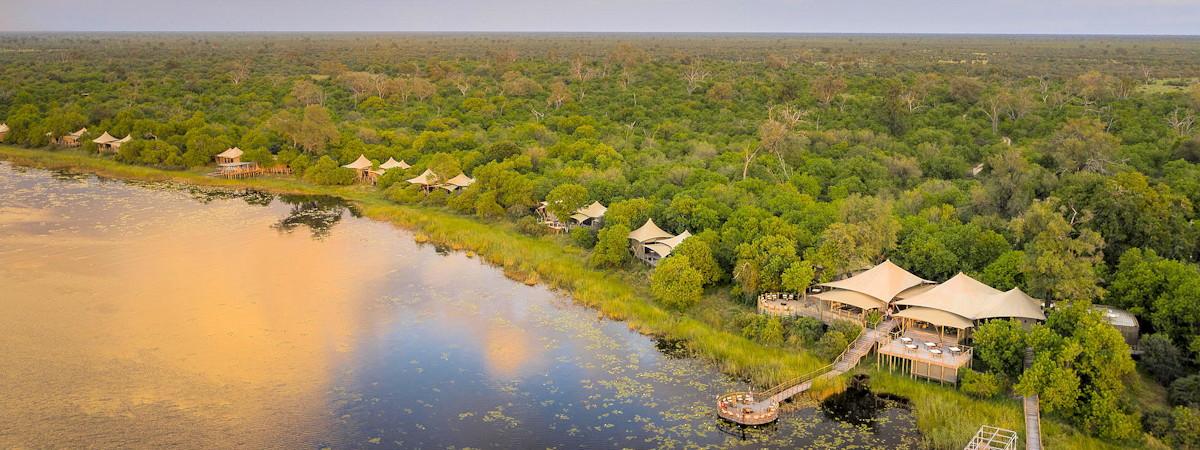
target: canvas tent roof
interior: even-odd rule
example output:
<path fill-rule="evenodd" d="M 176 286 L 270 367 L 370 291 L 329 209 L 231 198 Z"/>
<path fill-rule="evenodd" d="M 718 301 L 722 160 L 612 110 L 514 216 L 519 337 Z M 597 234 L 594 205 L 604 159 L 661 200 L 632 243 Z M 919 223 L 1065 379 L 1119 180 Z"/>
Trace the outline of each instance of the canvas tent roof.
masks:
<path fill-rule="evenodd" d="M 1045 320 L 1044 314 L 1041 310 L 1041 302 L 1030 297 L 1018 289 L 1002 292 L 972 278 L 962 272 L 947 281 L 920 294 L 894 302 L 899 306 L 918 307 L 943 311 L 971 320 L 998 318 L 1024 318 L 1038 320 Z"/>
<path fill-rule="evenodd" d="M 131 135 L 127 135 L 127 136 L 118 140 L 114 141 L 116 143 L 126 143 L 131 141 L 132 140 L 132 136 Z"/>
<path fill-rule="evenodd" d="M 987 306 L 973 319 L 1002 318 L 1027 318 L 1042 321 L 1047 320 L 1041 308 L 1042 302 L 1029 296 L 1016 287 L 1008 291 L 987 298 Z"/>
<path fill-rule="evenodd" d="M 939 326 L 946 326 L 961 329 L 966 329 L 973 326 L 973 322 L 969 319 L 963 317 L 949 312 L 937 309 L 922 307 L 911 307 L 893 315 L 893 317 L 909 318 Z"/>
<path fill-rule="evenodd" d="M 676 236 L 659 241 L 659 242 L 668 246 L 673 249 L 680 245 L 683 241 L 692 236 L 690 232 L 685 230 L 684 232 Z"/>
<path fill-rule="evenodd" d="M 472 185 L 476 180 L 465 175 L 465 173 L 460 173 L 460 174 L 446 181 L 446 184 L 452 185 L 464 188 Z"/>
<path fill-rule="evenodd" d="M 6 132 L 10 131 L 10 130 L 9 126 L 5 123 L 0 123 L 0 132 Z"/>
<path fill-rule="evenodd" d="M 660 242 L 653 242 L 645 244 L 645 247 L 650 249 L 657 253 L 661 258 L 665 258 L 670 255 L 674 248 Z"/>
<path fill-rule="evenodd" d="M 101 144 L 106 144 L 111 143 L 117 141 L 117 139 L 109 134 L 108 132 L 104 132 L 101 136 L 93 140 L 94 143 Z"/>
<path fill-rule="evenodd" d="M 888 304 L 866 294 L 848 290 L 831 290 L 811 295 L 811 296 L 820 300 L 845 304 L 857 307 L 864 310 L 873 309 L 884 309 Z"/>
<path fill-rule="evenodd" d="M 845 279 L 821 284 L 823 286 L 854 291 L 868 295 L 888 304 L 898 293 L 919 285 L 932 282 L 918 277 L 887 260 L 863 272 Z"/>
<path fill-rule="evenodd" d="M 78 130 L 77 131 L 69 134 L 69 136 L 72 136 L 77 138 L 80 137 L 88 131 L 86 127 L 85 127 Z"/>
<path fill-rule="evenodd" d="M 380 168 L 385 169 L 392 169 L 394 168 L 407 169 L 411 167 L 410 165 L 403 161 L 397 161 L 393 158 L 389 158 L 386 162 L 380 165 Z"/>
<path fill-rule="evenodd" d="M 225 158 L 238 158 L 242 156 L 243 152 L 240 148 L 236 147 L 232 147 L 216 155 L 216 157 Z"/>
<path fill-rule="evenodd" d="M 593 203 L 577 210 L 576 213 L 581 214 L 589 218 L 596 218 L 603 217 L 607 210 L 607 207 L 595 200 Z"/>
<path fill-rule="evenodd" d="M 1002 292 L 974 279 L 960 272 L 949 280 L 919 295 L 913 296 L 894 303 L 899 306 L 917 306 L 948 311 L 963 317 L 973 319 L 979 314 L 984 306 L 986 298 Z"/>
<path fill-rule="evenodd" d="M 654 240 L 659 240 L 673 237 L 673 235 L 663 230 L 656 225 L 651 218 L 641 227 L 631 232 L 627 237 L 640 243 L 645 243 Z"/>
<path fill-rule="evenodd" d="M 360 155 L 354 162 L 341 166 L 347 168 L 358 170 L 364 170 L 369 169 L 373 167 L 373 163 L 364 156 L 360 154 Z"/>
<path fill-rule="evenodd" d="M 419 175 L 406 181 L 413 184 L 417 184 L 427 186 L 432 184 L 437 177 L 431 170 L 427 169 Z"/>

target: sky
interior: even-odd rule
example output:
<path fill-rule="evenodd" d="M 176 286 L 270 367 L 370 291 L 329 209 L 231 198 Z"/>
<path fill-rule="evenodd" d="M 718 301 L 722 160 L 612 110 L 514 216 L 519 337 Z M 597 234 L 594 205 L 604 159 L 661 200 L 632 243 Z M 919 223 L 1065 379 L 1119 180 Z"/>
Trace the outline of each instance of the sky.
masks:
<path fill-rule="evenodd" d="M 436 31 L 697 32 L 887 33 L 1075 34 L 1200 34 L 1200 0 L 0 0 L 0 31 Z"/>

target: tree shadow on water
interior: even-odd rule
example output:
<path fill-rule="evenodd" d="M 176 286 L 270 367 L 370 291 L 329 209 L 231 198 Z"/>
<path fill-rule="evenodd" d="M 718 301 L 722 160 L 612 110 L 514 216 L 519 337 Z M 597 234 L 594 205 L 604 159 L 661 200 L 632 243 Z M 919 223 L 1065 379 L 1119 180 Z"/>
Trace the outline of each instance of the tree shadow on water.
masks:
<path fill-rule="evenodd" d="M 328 236 L 335 225 L 339 223 L 347 211 L 353 217 L 361 217 L 360 212 L 347 202 L 338 198 L 326 196 L 298 195 L 279 195 L 278 200 L 291 206 L 289 213 L 271 226 L 282 233 L 289 233 L 300 227 L 308 227 L 313 238 L 319 240 Z"/>

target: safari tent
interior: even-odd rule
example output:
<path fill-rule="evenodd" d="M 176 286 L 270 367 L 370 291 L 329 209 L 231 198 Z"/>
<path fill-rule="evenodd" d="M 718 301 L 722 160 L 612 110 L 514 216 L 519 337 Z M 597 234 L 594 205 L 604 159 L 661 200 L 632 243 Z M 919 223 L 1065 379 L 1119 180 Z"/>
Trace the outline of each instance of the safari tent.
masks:
<path fill-rule="evenodd" d="M 577 210 L 570 218 L 572 222 L 582 226 L 587 226 L 597 228 L 600 226 L 602 219 L 607 210 L 607 207 L 595 200 L 593 203 Z"/>
<path fill-rule="evenodd" d="M 415 184 L 420 186 L 425 190 L 431 190 L 437 185 L 435 185 L 439 177 L 427 168 L 419 175 L 406 181 L 411 184 Z"/>
<path fill-rule="evenodd" d="M 941 338 L 951 332 L 958 342 L 968 337 L 973 328 L 984 321 L 995 319 L 1014 319 L 1027 323 L 1046 321 L 1041 307 L 1042 302 L 1033 298 L 1016 288 L 1002 292 L 974 279 L 960 272 L 949 280 L 922 293 L 896 301 L 893 305 L 900 310 L 892 316 L 901 319 L 901 326 L 905 329 L 919 329 L 930 332 L 936 332 Z"/>
<path fill-rule="evenodd" d="M 133 136 L 129 135 L 120 139 L 114 137 L 107 132 L 105 132 L 100 136 L 92 141 L 97 144 L 99 152 L 108 152 L 113 153 L 119 150 L 122 145 L 131 141 Z"/>
<path fill-rule="evenodd" d="M 651 265 L 657 265 L 659 260 L 669 255 L 674 248 L 691 234 L 687 232 L 677 236 L 663 230 L 654 223 L 652 219 L 648 219 L 644 225 L 628 234 L 628 239 L 630 240 L 631 250 L 635 257 Z"/>
<path fill-rule="evenodd" d="M 386 170 L 397 169 L 408 169 L 412 167 L 404 161 L 397 161 L 393 158 L 389 158 L 386 162 L 380 165 L 380 168 Z"/>
<path fill-rule="evenodd" d="M 863 320 L 867 312 L 874 310 L 889 312 L 891 303 L 897 298 L 913 295 L 932 286 L 933 282 L 918 277 L 888 260 L 845 279 L 819 284 L 817 292 L 810 296 L 819 303 L 819 308 L 824 311 L 828 311 L 857 320 Z"/>
<path fill-rule="evenodd" d="M 9 134 L 10 130 L 9 126 L 5 123 L 0 123 L 0 142 L 1 142 L 5 141 L 8 134 Z"/>
<path fill-rule="evenodd" d="M 468 187 L 474 183 L 475 179 L 469 177 L 463 173 L 460 174 L 448 180 L 439 186 L 444 189 L 451 192 Z"/>
<path fill-rule="evenodd" d="M 363 155 L 361 155 L 354 161 L 341 167 L 346 168 L 356 171 L 357 181 L 364 182 L 374 183 L 383 172 L 373 170 L 373 163 Z"/>

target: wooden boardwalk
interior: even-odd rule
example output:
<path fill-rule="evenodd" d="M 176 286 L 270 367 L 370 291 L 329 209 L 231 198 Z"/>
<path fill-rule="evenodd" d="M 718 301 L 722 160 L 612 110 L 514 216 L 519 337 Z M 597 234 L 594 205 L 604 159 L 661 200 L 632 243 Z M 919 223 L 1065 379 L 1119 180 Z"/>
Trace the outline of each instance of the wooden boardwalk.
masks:
<path fill-rule="evenodd" d="M 871 351 L 873 347 L 891 332 L 896 326 L 896 322 L 890 319 L 880 323 L 875 329 L 864 329 L 842 354 L 837 357 L 833 363 L 799 378 L 786 382 L 762 393 L 749 393 L 741 392 L 727 393 L 717 398 L 718 416 L 745 425 L 757 425 L 774 421 L 777 417 L 780 403 L 811 388 L 815 380 L 835 377 L 851 370 Z"/>
<path fill-rule="evenodd" d="M 1040 412 L 1039 399 L 1037 394 L 1023 397 L 1024 416 L 1026 431 L 1026 450 L 1041 450 Z M 1033 353 L 1032 348 L 1027 348 L 1024 361 L 1025 368 L 1027 369 L 1031 366 L 1033 359 Z"/>

